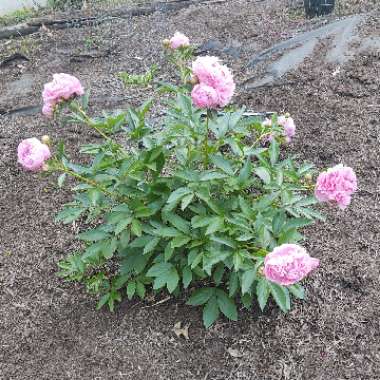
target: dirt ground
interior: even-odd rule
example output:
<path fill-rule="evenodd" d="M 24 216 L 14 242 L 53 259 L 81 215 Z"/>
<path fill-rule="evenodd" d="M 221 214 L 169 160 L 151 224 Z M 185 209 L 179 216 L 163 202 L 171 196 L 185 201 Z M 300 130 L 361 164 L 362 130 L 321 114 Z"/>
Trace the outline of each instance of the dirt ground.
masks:
<path fill-rule="evenodd" d="M 321 41 L 317 52 L 296 71 L 290 73 L 278 84 L 246 92 L 242 82 L 256 73 L 246 67 L 253 54 L 302 30 L 308 30 L 336 18 L 337 14 L 321 19 L 305 20 L 301 12 L 284 0 L 252 1 L 232 0 L 223 3 L 193 7 L 172 13 L 114 21 L 100 26 L 54 31 L 44 30 L 32 36 L 0 43 L 0 57 L 20 50 L 30 61 L 15 62 L 0 68 L 0 110 L 39 105 L 42 86 L 56 71 L 75 74 L 92 92 L 92 110 L 114 109 L 140 103 L 142 96 L 141 91 L 125 90 L 115 74 L 122 70 L 140 73 L 154 62 L 163 62 L 160 41 L 177 30 L 184 31 L 197 45 L 213 39 L 227 45 L 240 46 L 238 58 L 224 53 L 220 56 L 233 68 L 239 89 L 235 102 L 256 111 L 290 111 L 297 123 L 297 134 L 291 149 L 297 154 L 316 163 L 321 169 L 342 162 L 355 168 L 360 188 L 349 208 L 344 212 L 326 208 L 328 222 L 309 229 L 306 245 L 310 253 L 321 260 L 321 268 L 307 280 L 307 301 L 295 303 L 291 313 L 284 315 L 272 305 L 263 315 L 255 306 L 251 312 L 242 312 L 240 322 L 220 321 L 208 331 L 203 329 L 200 310 L 185 305 L 182 299 L 173 299 L 158 305 L 134 301 L 124 301 L 114 314 L 107 311 L 95 312 L 95 301 L 78 285 L 63 282 L 56 276 L 57 262 L 76 246 L 72 228 L 54 224 L 54 215 L 70 197 L 69 190 L 58 190 L 52 179 L 24 172 L 16 163 L 16 150 L 20 139 L 48 134 L 54 139 L 65 139 L 74 155 L 79 145 L 97 138 L 77 127 L 53 127 L 40 114 L 0 116 L 0 379 L 89 379 L 284 380 L 375 380 L 380 379 L 380 205 L 379 201 L 380 185 L 380 53 L 370 49 L 342 67 L 321 63 L 330 41 Z M 369 12 L 365 23 L 360 29 L 361 36 L 380 36 L 380 13 L 372 1 L 343 2 L 342 13 Z M 190 325 L 188 341 L 174 336 L 173 325 L 179 321 Z"/>

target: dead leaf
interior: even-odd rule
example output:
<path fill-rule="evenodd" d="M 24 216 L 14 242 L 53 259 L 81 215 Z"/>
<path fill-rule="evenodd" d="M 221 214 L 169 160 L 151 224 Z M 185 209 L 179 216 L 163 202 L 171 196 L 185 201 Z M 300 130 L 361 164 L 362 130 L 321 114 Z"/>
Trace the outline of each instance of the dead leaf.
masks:
<path fill-rule="evenodd" d="M 237 349 L 231 347 L 230 346 L 227 350 L 230 355 L 234 358 L 241 358 L 243 355 L 244 354 Z"/>
<path fill-rule="evenodd" d="M 181 327 L 182 323 L 181 322 L 177 322 L 174 326 L 173 330 L 177 337 L 181 337 L 181 335 L 187 340 L 189 340 L 188 329 L 189 329 L 189 325 L 185 325 L 183 328 Z"/>

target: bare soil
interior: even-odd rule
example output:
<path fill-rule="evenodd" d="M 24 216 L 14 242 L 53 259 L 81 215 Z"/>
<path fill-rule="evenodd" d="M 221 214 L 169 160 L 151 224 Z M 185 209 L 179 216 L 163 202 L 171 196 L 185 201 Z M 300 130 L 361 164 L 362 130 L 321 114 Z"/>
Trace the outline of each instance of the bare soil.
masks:
<path fill-rule="evenodd" d="M 289 111 L 297 122 L 297 136 L 289 149 L 323 168 L 342 162 L 353 167 L 358 175 L 360 188 L 351 205 L 344 213 L 327 207 L 328 223 L 308 229 L 306 245 L 311 254 L 321 260 L 321 267 L 307 282 L 307 302 L 296 302 L 291 312 L 285 315 L 271 305 L 263 315 L 255 305 L 251 312 L 242 312 L 240 322 L 220 321 L 209 330 L 203 329 L 200 310 L 185 305 L 183 299 L 174 299 L 155 305 L 165 294 L 149 302 L 124 301 L 114 314 L 104 310 L 95 312 L 95 301 L 78 285 L 63 282 L 56 276 L 57 262 L 77 246 L 72 228 L 54 224 L 54 215 L 70 197 L 69 189 L 59 190 L 52 179 L 24 172 L 16 162 L 16 149 L 20 139 L 48 134 L 54 139 L 65 139 L 74 157 L 81 142 L 96 140 L 96 136 L 75 126 L 65 127 L 52 126 L 40 114 L 0 116 L 0 379 L 102 379 L 271 380 L 380 379 L 380 231 L 380 149 L 380 53 L 370 49 L 342 67 L 322 63 L 330 41 L 321 41 L 317 53 L 276 85 L 245 93 L 242 83 L 257 72 L 247 69 L 247 62 L 255 53 L 293 35 L 300 30 L 307 30 L 336 18 L 336 14 L 325 19 L 307 20 L 284 0 L 270 0 L 258 3 L 244 0 L 232 0 L 224 3 L 193 7 L 169 14 L 113 21 L 100 26 L 56 31 L 43 30 L 27 38 L 7 42 L 0 47 L 0 57 L 20 50 L 30 61 L 14 62 L 0 68 L 0 111 L 39 104 L 42 86 L 56 72 L 73 73 L 92 89 L 92 111 L 121 108 L 141 102 L 143 94 L 137 90 L 125 90 L 115 75 L 120 71 L 143 72 L 151 63 L 164 63 L 160 41 L 177 30 L 184 31 L 197 45 L 213 39 L 227 45 L 241 46 L 238 58 L 224 53 L 220 56 L 233 68 L 239 91 L 234 101 L 257 111 Z M 380 35 L 380 14 L 372 2 L 345 2 L 344 13 L 370 12 L 360 31 L 362 37 Z M 174 323 L 190 324 L 188 341 L 173 334 Z"/>

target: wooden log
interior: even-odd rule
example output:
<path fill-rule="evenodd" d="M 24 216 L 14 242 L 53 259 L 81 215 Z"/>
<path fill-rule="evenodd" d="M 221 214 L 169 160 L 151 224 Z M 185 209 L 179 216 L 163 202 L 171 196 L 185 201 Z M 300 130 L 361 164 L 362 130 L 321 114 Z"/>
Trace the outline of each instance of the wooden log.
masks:
<path fill-rule="evenodd" d="M 108 21 L 113 18 L 126 18 L 151 15 L 155 12 L 162 12 L 164 13 L 179 10 L 194 5 L 205 3 L 217 4 L 225 2 L 225 0 L 173 0 L 169 2 L 155 2 L 146 7 L 146 5 L 132 8 L 123 7 L 111 10 L 102 15 L 89 17 L 83 17 L 79 16 L 66 19 L 53 19 L 48 17 L 38 18 L 34 18 L 26 23 L 11 26 L 0 29 L 0 39 L 4 39 L 12 37 L 23 36 L 37 32 L 42 25 L 44 25 L 52 29 L 61 29 L 88 25 L 99 24 Z"/>

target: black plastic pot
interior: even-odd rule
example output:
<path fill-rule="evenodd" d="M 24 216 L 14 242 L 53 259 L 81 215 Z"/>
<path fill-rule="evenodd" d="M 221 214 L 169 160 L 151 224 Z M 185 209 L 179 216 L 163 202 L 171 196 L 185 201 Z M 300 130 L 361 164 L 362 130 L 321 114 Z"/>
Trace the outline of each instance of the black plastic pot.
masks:
<path fill-rule="evenodd" d="M 304 5 L 306 16 L 310 18 L 324 15 L 329 14 L 333 11 L 335 4 L 335 0 L 304 0 Z"/>

